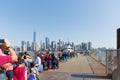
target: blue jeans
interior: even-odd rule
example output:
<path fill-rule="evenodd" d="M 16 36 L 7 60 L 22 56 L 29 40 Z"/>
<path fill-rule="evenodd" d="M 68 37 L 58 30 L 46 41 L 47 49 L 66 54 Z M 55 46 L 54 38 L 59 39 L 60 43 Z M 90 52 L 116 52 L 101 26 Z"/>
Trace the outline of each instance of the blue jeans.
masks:
<path fill-rule="evenodd" d="M 8 80 L 12 80 L 13 76 L 13 70 L 8 70 L 6 73 L 6 75 L 8 79 Z"/>
<path fill-rule="evenodd" d="M 5 79 L 6 78 L 6 74 L 4 73 L 0 73 L 0 79 Z"/>

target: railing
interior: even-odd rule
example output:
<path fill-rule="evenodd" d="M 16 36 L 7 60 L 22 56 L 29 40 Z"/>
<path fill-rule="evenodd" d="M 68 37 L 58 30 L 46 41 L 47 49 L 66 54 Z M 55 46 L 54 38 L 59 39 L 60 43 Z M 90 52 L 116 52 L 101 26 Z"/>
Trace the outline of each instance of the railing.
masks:
<path fill-rule="evenodd" d="M 90 52 L 89 55 L 95 59 L 106 67 L 106 73 L 108 74 L 112 74 L 112 73 L 117 67 L 117 59 L 118 61 L 117 56 L 117 52 L 119 52 L 120 54 L 120 50 L 94 50 Z"/>

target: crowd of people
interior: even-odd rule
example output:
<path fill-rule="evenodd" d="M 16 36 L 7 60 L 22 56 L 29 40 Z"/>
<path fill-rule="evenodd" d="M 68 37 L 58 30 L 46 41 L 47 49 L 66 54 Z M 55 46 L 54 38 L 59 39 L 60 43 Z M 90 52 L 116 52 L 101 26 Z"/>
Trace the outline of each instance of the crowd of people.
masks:
<path fill-rule="evenodd" d="M 65 62 L 69 59 L 76 56 L 74 52 L 73 53 L 69 52 L 67 52 L 67 53 L 62 50 L 61 51 L 56 57 L 55 53 L 50 53 L 47 51 L 46 53 L 42 53 L 36 52 L 35 51 L 34 56 L 32 56 L 27 52 L 22 52 L 17 55 L 14 50 L 10 47 L 10 42 L 6 39 L 4 39 L 4 43 L 1 45 L 0 46 L 0 73 L 1 71 L 0 76 L 1 78 L 5 78 L 3 76 L 1 77 L 2 70 L 6 76 L 7 80 L 40 80 L 40 78 L 39 74 L 43 72 L 44 71 L 50 70 L 53 69 L 59 69 L 59 62 Z"/>

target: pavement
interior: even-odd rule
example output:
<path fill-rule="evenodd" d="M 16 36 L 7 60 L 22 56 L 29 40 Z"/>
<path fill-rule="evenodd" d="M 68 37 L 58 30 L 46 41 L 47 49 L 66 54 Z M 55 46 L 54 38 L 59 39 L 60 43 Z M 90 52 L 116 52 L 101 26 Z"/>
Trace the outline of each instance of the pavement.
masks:
<path fill-rule="evenodd" d="M 59 67 L 59 69 L 52 70 L 48 71 L 44 71 L 44 72 L 40 74 L 41 80 L 112 80 L 110 79 L 109 78 L 105 72 L 105 66 L 99 63 L 95 60 L 92 58 L 88 56 L 84 56 L 83 54 L 79 54 L 78 57 L 77 57 L 70 59 L 66 62 L 60 62 Z"/>

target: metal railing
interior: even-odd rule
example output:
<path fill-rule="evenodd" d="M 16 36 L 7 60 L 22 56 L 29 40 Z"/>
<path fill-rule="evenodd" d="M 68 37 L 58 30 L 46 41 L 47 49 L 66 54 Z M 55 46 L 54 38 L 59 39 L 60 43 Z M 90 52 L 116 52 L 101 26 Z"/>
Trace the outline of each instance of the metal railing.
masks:
<path fill-rule="evenodd" d="M 117 62 L 118 60 L 117 55 L 118 51 L 120 54 L 120 50 L 94 50 L 92 51 L 88 54 L 99 62 L 103 64 L 104 65 L 106 69 L 106 73 L 108 74 L 112 74 L 112 73 L 116 68 L 117 70 L 117 64 L 118 66 Z"/>

